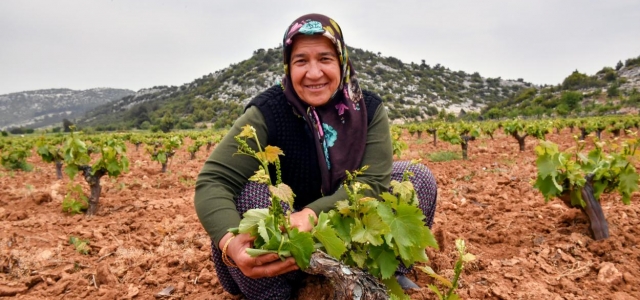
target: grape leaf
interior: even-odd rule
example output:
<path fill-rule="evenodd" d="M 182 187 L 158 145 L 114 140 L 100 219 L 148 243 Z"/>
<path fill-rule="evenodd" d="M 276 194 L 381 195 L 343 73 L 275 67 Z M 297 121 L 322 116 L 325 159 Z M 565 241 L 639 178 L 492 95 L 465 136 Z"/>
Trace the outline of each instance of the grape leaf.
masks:
<path fill-rule="evenodd" d="M 350 214 L 351 210 L 351 206 L 348 200 L 343 200 L 335 202 L 336 208 L 339 213 L 346 216 Z"/>
<path fill-rule="evenodd" d="M 629 205 L 630 203 L 630 199 L 631 193 L 638 190 L 638 181 L 639 177 L 634 168 L 630 167 L 622 170 L 619 176 L 619 185 L 618 190 L 622 196 L 622 200 L 624 204 Z"/>
<path fill-rule="evenodd" d="M 357 252 L 352 250 L 351 252 L 350 250 L 350 255 L 352 259 L 356 264 L 358 267 L 363 268 L 365 264 L 365 262 L 367 258 L 367 254 L 362 252 Z"/>
<path fill-rule="evenodd" d="M 248 233 L 255 237 L 257 232 L 260 220 L 265 220 L 269 215 L 269 209 L 251 209 L 244 213 L 243 218 L 240 223 L 238 229 L 239 233 Z"/>
<path fill-rule="evenodd" d="M 423 219 L 425 218 L 421 210 L 415 206 L 408 204 L 402 203 L 398 205 L 395 215 L 390 209 L 384 209 L 381 204 L 378 208 L 378 212 L 385 224 L 388 224 L 392 235 L 399 247 L 401 246 L 406 247 L 421 244 L 420 240 L 422 237 L 421 229 L 425 226 Z"/>
<path fill-rule="evenodd" d="M 299 232 L 297 228 L 293 228 L 289 233 L 289 240 L 284 243 L 281 249 L 286 251 L 290 251 L 300 269 L 303 270 L 307 268 L 310 262 L 311 255 L 315 249 L 315 243 L 312 236 L 310 232 Z"/>
<path fill-rule="evenodd" d="M 244 126 L 243 125 L 241 133 L 237 136 L 240 137 L 245 137 L 250 138 L 254 137 L 254 136 L 256 132 L 255 128 L 249 124 L 248 124 Z"/>
<path fill-rule="evenodd" d="M 538 168 L 538 174 L 541 178 L 545 179 L 547 176 L 551 176 L 555 177 L 558 172 L 559 162 L 557 153 L 552 155 L 546 153 L 537 157 L 536 163 Z"/>
<path fill-rule="evenodd" d="M 395 209 L 397 205 L 398 201 L 397 197 L 387 192 L 385 192 L 380 195 L 384 202 L 391 206 L 392 209 Z"/>
<path fill-rule="evenodd" d="M 162 152 L 158 154 L 157 157 L 158 162 L 162 163 L 163 164 L 167 162 L 167 158 L 166 153 Z"/>
<path fill-rule="evenodd" d="M 293 207 L 294 197 L 295 196 L 293 192 L 289 186 L 283 183 L 281 183 L 276 186 L 269 185 L 269 189 L 272 195 L 285 202 L 291 207 Z"/>
<path fill-rule="evenodd" d="M 350 217 L 343 217 L 338 213 L 333 210 L 329 212 L 329 216 L 330 222 L 333 227 L 340 238 L 347 244 L 351 244 L 351 228 L 354 223 L 354 219 Z"/>
<path fill-rule="evenodd" d="M 64 171 L 70 179 L 74 179 L 78 172 L 79 172 L 78 167 L 77 165 L 73 164 L 67 164 L 69 165 L 65 166 Z"/>
<path fill-rule="evenodd" d="M 277 161 L 279 155 L 284 155 L 284 154 L 280 148 L 275 146 L 269 146 L 266 146 L 263 152 L 259 152 L 255 155 L 261 160 L 265 160 L 270 163 L 273 163 Z"/>
<path fill-rule="evenodd" d="M 418 266 L 418 268 L 433 278 L 437 280 L 442 284 L 449 288 L 453 286 L 450 280 L 442 276 L 437 274 L 431 267 L 427 266 Z"/>
<path fill-rule="evenodd" d="M 547 202 L 552 198 L 562 193 L 562 187 L 558 188 L 558 185 L 555 181 L 555 177 L 549 176 L 543 179 L 539 175 L 534 184 L 534 188 L 539 189 Z"/>
<path fill-rule="evenodd" d="M 431 247 L 436 249 L 440 249 L 439 248 L 437 241 L 434 236 L 429 227 L 424 226 L 422 229 L 422 237 L 421 239 L 422 243 L 418 246 L 423 247 Z"/>
<path fill-rule="evenodd" d="M 393 250 L 383 246 L 375 246 L 370 248 L 370 252 L 369 256 L 379 267 L 382 279 L 386 279 L 391 277 L 397 269 L 399 263 Z"/>
<path fill-rule="evenodd" d="M 262 167 L 260 167 L 260 169 L 255 172 L 249 179 L 249 181 L 251 181 L 263 184 L 267 184 L 267 185 L 271 183 L 269 175 L 267 175 Z"/>
<path fill-rule="evenodd" d="M 252 257 L 255 257 L 267 254 L 276 253 L 277 255 L 278 251 L 276 250 L 257 249 L 251 248 L 246 248 L 246 253 Z"/>
<path fill-rule="evenodd" d="M 383 243 L 382 235 L 389 231 L 389 227 L 382 220 L 377 214 L 367 214 L 362 217 L 362 220 L 356 218 L 353 227 L 352 225 L 351 233 L 353 241 L 365 244 L 366 243 L 370 243 L 375 246 L 379 245 Z"/>
<path fill-rule="evenodd" d="M 265 223 L 265 221 L 266 220 L 262 219 L 258 221 L 258 233 L 261 238 L 265 241 L 269 241 L 270 239 Z"/>
<path fill-rule="evenodd" d="M 317 224 L 314 228 L 312 232 L 313 236 L 320 241 L 326 250 L 328 254 L 335 258 L 339 259 L 347 250 L 345 245 L 343 241 L 338 237 L 338 233 L 336 231 L 329 223 L 328 213 L 321 212 L 318 217 Z"/>
<path fill-rule="evenodd" d="M 399 195 L 401 199 L 403 199 L 407 202 L 411 202 L 414 191 L 414 189 L 413 185 L 410 181 L 406 181 L 400 182 L 394 180 L 394 181 L 391 182 L 391 186 L 393 189 L 393 193 Z"/>

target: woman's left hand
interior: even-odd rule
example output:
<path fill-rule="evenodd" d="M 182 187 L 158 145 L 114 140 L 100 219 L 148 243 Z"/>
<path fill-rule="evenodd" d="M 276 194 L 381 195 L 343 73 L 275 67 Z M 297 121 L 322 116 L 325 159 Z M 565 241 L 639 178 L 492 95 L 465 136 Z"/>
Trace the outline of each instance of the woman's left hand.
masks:
<path fill-rule="evenodd" d="M 298 228 L 299 231 L 310 232 L 313 228 L 317 220 L 317 215 L 312 209 L 308 208 L 304 208 L 303 210 L 290 214 L 290 223 L 293 228 Z M 308 216 L 312 216 L 314 221 L 311 224 L 309 220 L 311 218 Z"/>

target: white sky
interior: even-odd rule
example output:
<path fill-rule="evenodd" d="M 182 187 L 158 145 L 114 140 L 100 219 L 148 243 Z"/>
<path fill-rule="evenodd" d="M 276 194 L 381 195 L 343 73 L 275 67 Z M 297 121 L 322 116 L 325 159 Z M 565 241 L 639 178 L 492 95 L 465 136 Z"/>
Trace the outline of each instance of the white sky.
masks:
<path fill-rule="evenodd" d="M 86 89 L 97 87 L 127 88 L 134 90 L 160 85 L 180 85 L 250 57 L 255 49 L 277 47 L 288 24 L 300 15 L 315 12 L 330 16 L 341 25 L 348 45 L 396 57 L 406 63 L 424 60 L 432 66 L 438 63 L 455 71 L 478 72 L 484 77 L 520 78 L 536 84 L 558 84 L 575 69 L 591 75 L 605 66 L 615 66 L 616 62 L 640 55 L 640 0 L 542 0 L 538 1 L 504 0 L 385 1 L 381 0 L 341 1 L 245 0 L 209 1 L 181 0 L 67 0 L 0 0 L 0 94 L 39 89 L 56 88 Z"/>

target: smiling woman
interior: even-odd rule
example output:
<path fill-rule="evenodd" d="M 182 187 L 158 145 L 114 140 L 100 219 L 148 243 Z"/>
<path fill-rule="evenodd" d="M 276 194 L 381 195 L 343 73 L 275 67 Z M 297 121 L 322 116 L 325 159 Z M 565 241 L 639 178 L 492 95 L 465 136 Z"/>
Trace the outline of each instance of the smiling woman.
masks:
<path fill-rule="evenodd" d="M 338 90 L 340 79 L 340 67 L 335 49 L 330 40 L 322 36 L 314 35 L 301 35 L 294 38 L 290 63 L 291 79 L 294 89 L 301 100 L 312 106 L 320 106 L 326 104 Z"/>
<path fill-rule="evenodd" d="M 288 299 L 304 277 L 291 256 L 282 262 L 276 253 L 253 257 L 247 255 L 247 249 L 252 247 L 253 238 L 247 234 L 232 234 L 227 230 L 238 226 L 242 216 L 248 209 L 269 207 L 271 201 L 268 187 L 248 180 L 259 167 L 259 162 L 245 155 L 235 155 L 238 145 L 234 139 L 247 124 L 255 128 L 257 139 L 282 150 L 285 154 L 280 159 L 282 182 L 290 187 L 295 195 L 294 207 L 283 206 L 284 210 L 292 210 L 289 224 L 301 231 L 311 231 L 314 225 L 310 220 L 316 220 L 319 213 L 334 208 L 336 202 L 347 198 L 347 192 L 341 187 L 347 172 L 361 169 L 365 164 L 369 168 L 356 180 L 371 186 L 366 196 L 375 197 L 388 190 L 391 180 L 401 180 L 403 172 L 408 168 L 415 174 L 410 179 L 417 192 L 420 207 L 426 217 L 425 224 L 430 226 L 433 220 L 436 197 L 436 183 L 430 171 L 423 165 L 410 166 L 405 162 L 392 162 L 392 147 L 388 117 L 381 100 L 376 94 L 360 89 L 355 71 L 351 65 L 340 27 L 334 20 L 320 14 L 310 14 L 298 18 L 286 29 L 283 41 L 284 76 L 280 85 L 269 88 L 250 102 L 242 115 L 206 161 L 196 183 L 195 206 L 200 221 L 212 240 L 212 256 L 218 277 L 225 290 L 232 294 L 242 294 L 249 299 Z M 406 288 L 417 287 L 404 276 L 408 270 L 402 267 L 397 272 L 398 281 Z"/>

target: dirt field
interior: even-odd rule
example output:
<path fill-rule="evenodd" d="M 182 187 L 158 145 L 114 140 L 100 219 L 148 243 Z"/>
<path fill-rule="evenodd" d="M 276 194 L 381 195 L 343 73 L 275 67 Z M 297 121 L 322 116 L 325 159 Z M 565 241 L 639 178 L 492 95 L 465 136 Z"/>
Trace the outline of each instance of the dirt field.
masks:
<path fill-rule="evenodd" d="M 130 144 L 128 151 L 132 170 L 116 180 L 104 177 L 99 213 L 90 219 L 82 215 L 71 216 L 61 212 L 61 204 L 70 184 L 68 178 L 56 181 L 54 165 L 44 163 L 35 155 L 28 160 L 36 167 L 31 173 L 0 171 L 0 296 L 12 296 L 16 299 L 150 299 L 167 287 L 175 287 L 171 299 L 242 299 L 222 291 L 209 257 L 210 243 L 194 212 L 193 199 L 195 179 L 207 154 L 203 148 L 195 160 L 190 160 L 184 145 L 169 165 L 169 172 L 162 174 L 160 165 Z M 638 194 L 634 194 L 631 206 L 624 206 L 617 195 L 606 195 L 600 200 L 609 223 L 611 238 L 596 243 L 590 236 L 587 218 L 577 209 L 567 208 L 559 199 L 545 204 L 542 196 L 530 184 L 536 175 L 534 148 L 537 141 L 528 138 L 525 152 L 519 152 L 516 140 L 499 133 L 494 140 L 484 138 L 471 142 L 468 161 L 429 162 L 428 153 L 447 150 L 459 151 L 459 147 L 440 142 L 434 147 L 429 136 L 411 137 L 403 136 L 410 146 L 402 159 L 421 158 L 437 177 L 439 198 L 433 230 L 439 238 L 441 251 L 428 250 L 431 265 L 440 275 L 451 276 L 455 257 L 454 240 L 461 237 L 467 241 L 469 251 L 478 258 L 464 270 L 459 292 L 463 299 L 640 299 L 640 250 L 638 246 L 640 204 Z M 313 277 L 297 294 L 297 299 L 329 299 L 327 283 Z M 412 299 L 436 299 L 426 286 L 433 281 L 418 271 L 412 276 L 422 288 L 410 292 Z M 81 255 L 68 243 L 71 236 L 89 240 L 90 255 Z M 549 134 L 547 138 L 560 144 L 563 150 L 574 144 L 566 128 L 561 134 Z M 89 187 L 78 177 L 86 193 Z"/>

